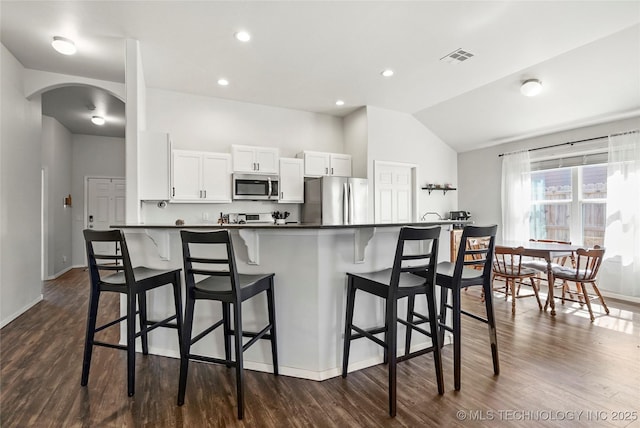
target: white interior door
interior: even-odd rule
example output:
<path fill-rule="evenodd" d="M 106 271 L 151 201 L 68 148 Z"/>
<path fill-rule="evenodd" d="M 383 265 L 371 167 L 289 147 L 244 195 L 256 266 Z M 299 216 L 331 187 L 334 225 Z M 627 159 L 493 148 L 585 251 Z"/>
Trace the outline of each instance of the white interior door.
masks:
<path fill-rule="evenodd" d="M 126 187 L 125 180 L 121 178 L 88 178 L 87 187 L 87 210 L 86 227 L 90 229 L 104 230 L 109 229 L 112 224 L 123 224 L 125 221 L 125 193 Z M 97 245 L 95 250 L 99 251 Z M 107 251 L 106 247 L 103 251 Z"/>
<path fill-rule="evenodd" d="M 376 223 L 409 223 L 414 221 L 415 191 L 415 165 L 395 163 L 375 162 L 374 199 L 374 214 Z"/>

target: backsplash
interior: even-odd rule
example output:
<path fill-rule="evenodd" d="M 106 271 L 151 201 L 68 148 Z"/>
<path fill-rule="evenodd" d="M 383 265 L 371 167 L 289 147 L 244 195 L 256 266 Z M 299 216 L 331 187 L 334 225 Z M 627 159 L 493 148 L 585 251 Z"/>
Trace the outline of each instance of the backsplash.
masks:
<path fill-rule="evenodd" d="M 173 225 L 177 219 L 183 219 L 186 225 L 193 224 L 217 224 L 221 211 L 223 214 L 234 213 L 262 213 L 278 211 L 287 211 L 291 214 L 287 219 L 288 222 L 297 222 L 300 218 L 301 204 L 280 204 L 272 202 L 260 201 L 237 201 L 229 204 L 166 203 L 164 208 L 158 207 L 157 202 L 142 202 L 141 211 L 141 219 L 143 224 Z"/>

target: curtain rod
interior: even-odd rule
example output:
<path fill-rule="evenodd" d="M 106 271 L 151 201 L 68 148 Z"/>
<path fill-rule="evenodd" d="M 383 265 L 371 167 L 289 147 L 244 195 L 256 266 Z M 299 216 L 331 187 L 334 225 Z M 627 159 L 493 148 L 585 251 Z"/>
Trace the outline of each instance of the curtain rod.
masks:
<path fill-rule="evenodd" d="M 550 145 L 534 148 L 529 149 L 510 152 L 502 153 L 497 156 L 502 158 L 503 156 L 525 151 L 529 152 L 534 151 L 566 145 L 571 145 L 586 142 L 592 141 L 610 137 L 606 135 L 602 136 L 585 139 L 567 142 Z M 632 133 L 639 132 L 636 128 L 635 130 L 617 133 L 612 134 L 609 136 L 618 136 Z"/>
<path fill-rule="evenodd" d="M 524 151 L 530 152 L 544 149 L 562 146 L 567 145 L 572 145 L 580 143 L 592 141 L 605 138 L 608 138 L 608 136 L 599 136 L 601 137 L 596 137 L 585 139 L 567 142 L 550 145 L 545 146 L 523 150 L 504 153 L 499 154 L 498 157 L 503 157 L 503 156 L 512 154 Z M 612 134 L 615 135 L 617 134 Z"/>

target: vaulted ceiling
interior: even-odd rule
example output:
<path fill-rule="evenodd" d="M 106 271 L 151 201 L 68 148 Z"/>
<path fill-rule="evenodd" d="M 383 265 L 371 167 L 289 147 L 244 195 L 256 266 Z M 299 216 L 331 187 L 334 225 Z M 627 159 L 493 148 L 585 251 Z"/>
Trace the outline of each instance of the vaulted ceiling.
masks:
<path fill-rule="evenodd" d="M 26 68 L 124 82 L 124 39 L 131 38 L 140 42 L 146 84 L 150 87 L 341 116 L 366 105 L 410 113 L 458 152 L 592 123 L 640 115 L 640 2 L 633 1 L 266 1 L 117 1 L 5 1 L 0 2 L 1 41 Z M 62 56 L 51 49 L 50 40 L 57 35 L 75 39 L 79 52 L 73 56 Z M 522 81 L 532 78 L 542 80 L 544 89 L 538 97 L 523 97 L 518 90 Z M 458 65 L 440 60 L 458 47 L 474 55 Z M 241 28 L 252 33 L 251 41 L 243 44 L 232 37 Z M 379 73 L 388 68 L 394 71 L 393 77 L 384 77 Z M 229 79 L 229 86 L 218 86 L 218 78 Z M 338 99 L 344 100 L 343 106 L 335 106 Z"/>

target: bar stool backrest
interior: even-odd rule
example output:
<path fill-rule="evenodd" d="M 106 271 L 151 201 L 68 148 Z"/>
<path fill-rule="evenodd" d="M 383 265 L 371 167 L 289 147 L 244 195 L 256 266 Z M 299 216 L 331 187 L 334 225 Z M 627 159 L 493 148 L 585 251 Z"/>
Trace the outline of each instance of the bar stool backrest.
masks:
<path fill-rule="evenodd" d="M 240 291 L 238 284 L 238 276 L 233 247 L 231 239 L 228 230 L 222 230 L 210 232 L 192 232 L 183 230 L 181 233 L 184 263 L 185 278 L 187 290 L 195 287 L 195 275 L 228 277 L 231 284 L 233 294 L 239 302 Z M 207 253 L 226 254 L 226 256 L 216 257 L 208 257 L 192 256 L 192 250 L 199 244 L 203 244 L 207 245 Z M 207 265 L 218 265 L 222 267 L 221 271 L 207 268 Z M 222 251 L 217 253 L 215 248 L 210 245 L 219 246 Z"/>
<path fill-rule="evenodd" d="M 482 270 L 482 277 L 490 279 L 492 272 L 492 262 L 494 254 L 495 238 L 497 231 L 497 225 L 487 226 L 469 226 L 464 227 L 460 242 L 453 275 L 453 284 L 459 284 L 462 277 L 463 267 L 472 267 Z M 477 244 L 482 241 L 482 245 Z"/>
<path fill-rule="evenodd" d="M 435 280 L 439 239 L 441 228 L 438 226 L 429 228 L 403 227 L 401 228 L 397 244 L 389 289 L 390 297 L 395 296 L 398 288 L 400 274 L 404 272 L 416 273 L 420 271 L 420 276 L 424 277 L 433 284 L 435 284 Z M 417 250 L 407 251 L 407 242 L 419 242 Z"/>
<path fill-rule="evenodd" d="M 125 279 L 127 284 L 133 284 L 135 281 L 127 245 L 124 234 L 121 230 L 103 230 L 85 229 L 83 232 L 85 240 L 88 265 L 92 284 L 99 284 L 102 280 L 101 271 L 114 272 L 119 272 L 124 271 Z M 114 248 L 106 251 L 104 246 L 96 246 L 95 243 L 107 244 L 112 243 Z"/>

